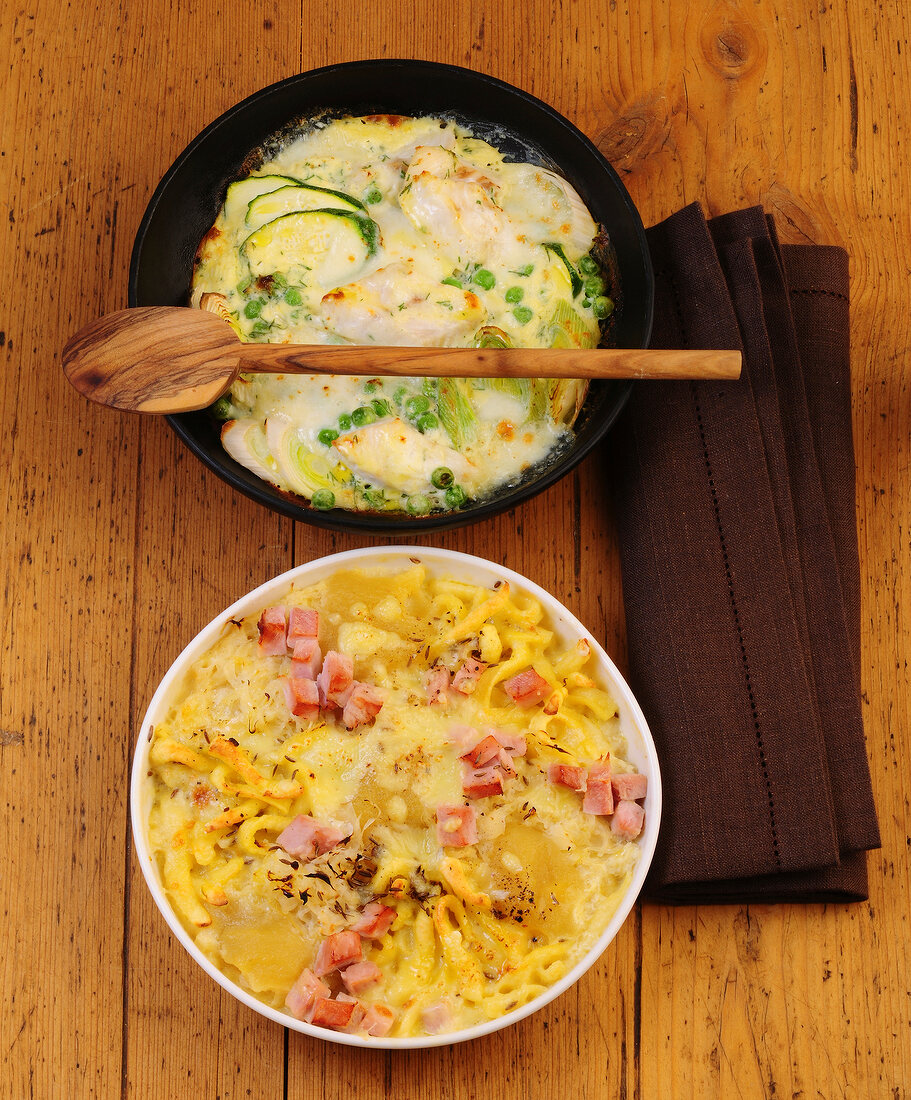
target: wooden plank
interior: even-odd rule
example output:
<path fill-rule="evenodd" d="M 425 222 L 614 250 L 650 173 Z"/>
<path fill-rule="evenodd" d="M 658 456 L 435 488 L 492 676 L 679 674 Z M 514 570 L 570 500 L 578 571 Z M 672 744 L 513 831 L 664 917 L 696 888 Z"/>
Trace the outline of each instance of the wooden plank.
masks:
<path fill-rule="evenodd" d="M 135 602 L 136 631 L 131 709 L 134 736 L 155 685 L 182 648 L 208 621 L 245 592 L 292 565 L 293 524 L 238 495 L 205 468 L 183 447 L 162 420 L 150 419 L 141 423 L 141 456 L 136 477 L 139 513 L 148 519 L 137 532 Z M 129 936 L 123 961 L 126 968 L 124 1096 L 239 1095 L 281 1096 L 284 1077 L 284 1030 L 243 1006 L 208 978 L 176 942 L 152 903 L 134 858 L 130 860 L 128 895 Z M 295 67 L 299 32 L 267 36 L 265 23 L 287 25 L 277 4 L 266 4 L 225 19 L 203 8 L 200 24 L 177 19 L 164 39 L 147 40 L 148 20 L 138 13 L 132 34 L 140 39 L 135 53 L 121 55 L 121 79 L 136 84 L 138 95 L 129 117 L 146 119 L 145 144 L 132 167 L 137 186 L 137 215 L 171 161 L 196 132 L 239 99 Z M 201 42 L 205 41 L 205 68 L 214 79 L 200 79 Z M 161 103 L 174 103 L 176 109 L 161 111 Z M 212 69 L 207 55 L 218 59 Z"/>
<path fill-rule="evenodd" d="M 5 1009 L 0 1027 L 0 1090 L 10 1097 L 51 1096 L 62 1080 L 78 1080 L 84 1095 L 113 1095 L 120 1087 L 124 857 L 127 840 L 125 786 L 131 629 L 130 611 L 136 524 L 134 485 L 138 443 L 133 424 L 90 408 L 70 391 L 59 370 L 56 356 L 83 298 L 98 308 L 110 300 L 108 279 L 125 264 L 127 252 L 108 205 L 93 200 L 97 190 L 118 201 L 122 187 L 111 165 L 99 160 L 91 126 L 73 127 L 65 92 L 66 74 L 52 64 L 56 53 L 88 69 L 83 92 L 92 101 L 101 97 L 102 74 L 62 25 L 19 7 L 6 7 L 0 37 L 10 72 L 3 94 L 4 137 L 0 170 L 0 267 L 4 273 L 2 361 L 4 376 L 4 451 L 10 486 L 2 501 L 4 645 L 0 654 L 0 762 L 4 776 L 0 839 L 13 871 L 0 878 L 0 906 L 7 942 L 1 965 Z M 111 14 L 97 28 L 103 36 L 114 32 Z"/>

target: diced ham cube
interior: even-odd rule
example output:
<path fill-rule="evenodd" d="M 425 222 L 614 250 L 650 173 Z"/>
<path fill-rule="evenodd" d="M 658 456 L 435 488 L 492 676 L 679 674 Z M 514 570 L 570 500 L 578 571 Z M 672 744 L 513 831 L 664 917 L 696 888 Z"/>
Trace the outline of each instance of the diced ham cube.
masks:
<path fill-rule="evenodd" d="M 595 815 L 611 815 L 614 811 L 614 803 L 611 785 L 609 781 L 593 780 L 589 777 L 582 805 L 583 812 Z"/>
<path fill-rule="evenodd" d="M 337 847 L 351 835 L 350 830 L 337 825 L 318 823 L 315 834 L 317 846 L 317 854 L 323 854 Z"/>
<path fill-rule="evenodd" d="M 320 702 L 322 706 L 332 704 L 342 708 L 346 704 L 353 681 L 353 661 L 350 656 L 331 650 L 326 653 L 317 682 L 320 693 Z"/>
<path fill-rule="evenodd" d="M 464 695 L 471 695 L 476 689 L 477 683 L 481 675 L 486 669 L 487 665 L 469 656 L 454 675 L 452 682 L 452 688 Z"/>
<path fill-rule="evenodd" d="M 462 755 L 461 759 L 466 762 L 473 768 L 479 768 L 497 759 L 501 748 L 499 741 L 493 735 L 487 735 L 471 749 Z"/>
<path fill-rule="evenodd" d="M 623 839 L 628 840 L 633 840 L 639 835 L 642 829 L 644 820 L 644 809 L 638 802 L 623 800 L 617 804 L 611 823 L 612 832 Z"/>
<path fill-rule="evenodd" d="M 350 929 L 331 935 L 322 941 L 318 950 L 316 960 L 313 967 L 313 971 L 319 978 L 337 969 L 342 969 L 362 959 L 361 937 Z"/>
<path fill-rule="evenodd" d="M 640 773 L 621 773 L 612 775 L 612 785 L 615 799 L 619 802 L 623 800 L 636 801 L 645 797 L 647 793 L 647 776 Z"/>
<path fill-rule="evenodd" d="M 452 1022 L 452 1016 L 448 1004 L 444 1001 L 440 1001 L 424 1009 L 422 1013 L 422 1023 L 425 1031 L 429 1034 L 436 1034 L 448 1030 Z"/>
<path fill-rule="evenodd" d="M 350 929 L 365 937 L 374 938 L 380 938 L 388 931 L 396 916 L 396 910 L 378 901 L 374 901 L 367 904 L 356 922 L 351 925 Z"/>
<path fill-rule="evenodd" d="M 344 969 L 341 973 L 341 980 L 350 994 L 358 994 L 370 985 L 380 981 L 383 972 L 372 962 L 368 960 L 363 960 Z"/>
<path fill-rule="evenodd" d="M 258 622 L 259 637 L 258 642 L 259 652 L 263 655 L 284 655 L 287 650 L 287 627 L 286 610 L 284 606 L 276 606 L 264 609 Z"/>
<path fill-rule="evenodd" d="M 508 753 L 514 756 L 524 756 L 527 751 L 527 742 L 524 736 L 512 734 L 502 730 L 491 728 L 488 731 Z"/>
<path fill-rule="evenodd" d="M 517 705 L 523 708 L 528 708 L 550 696 L 552 690 L 547 681 L 536 672 L 533 668 L 529 668 L 505 681 L 503 685 L 504 689 Z"/>
<path fill-rule="evenodd" d="M 439 666 L 431 670 L 426 683 L 426 689 L 429 704 L 445 704 L 448 700 L 448 690 L 450 686 L 451 676 L 449 669 Z"/>
<path fill-rule="evenodd" d="M 516 770 L 514 766 L 514 758 L 507 750 L 501 747 L 498 752 L 497 757 L 497 765 L 504 775 L 511 776 L 516 775 Z"/>
<path fill-rule="evenodd" d="M 299 1019 L 304 1019 L 307 1013 L 318 996 L 328 998 L 331 994 L 329 987 L 312 973 L 309 969 L 305 968 L 290 989 L 286 998 L 285 1005 L 292 1014 Z"/>
<path fill-rule="evenodd" d="M 356 998 L 342 991 L 337 994 L 335 999 L 340 1003 L 351 1004 L 353 1007 L 351 1017 L 347 1025 L 339 1030 L 349 1033 L 355 1033 L 359 1032 L 366 1012 L 366 1006 Z"/>
<path fill-rule="evenodd" d="M 291 675 L 284 683 L 285 694 L 289 710 L 296 716 L 307 719 L 311 719 L 319 716 L 319 693 L 315 679 Z"/>
<path fill-rule="evenodd" d="M 344 992 L 339 992 L 336 996 L 336 1000 L 341 1003 L 349 1003 L 353 1005 L 353 1009 L 351 1017 L 348 1023 L 342 1030 L 349 1032 L 357 1032 L 360 1028 L 365 1015 L 365 1006 L 355 998 Z"/>
<path fill-rule="evenodd" d="M 322 854 L 338 846 L 349 834 L 339 826 L 321 823 L 306 815 L 298 815 L 282 832 L 275 842 L 289 854 L 306 862 L 318 854 Z"/>
<path fill-rule="evenodd" d="M 316 639 L 307 637 L 297 640 L 293 646 L 291 666 L 291 676 L 307 678 L 315 681 L 320 671 L 322 660 L 321 647 Z"/>
<path fill-rule="evenodd" d="M 316 831 L 319 823 L 307 815 L 298 815 L 277 837 L 276 843 L 290 855 L 305 861 L 312 859 L 317 852 Z"/>
<path fill-rule="evenodd" d="M 462 805 L 441 805 L 436 809 L 437 825 L 437 834 L 439 843 L 446 847 L 459 847 L 477 844 L 477 827 L 475 811 L 473 807 Z"/>
<path fill-rule="evenodd" d="M 585 767 L 551 763 L 548 769 L 548 777 L 554 783 L 568 787 L 578 792 L 585 792 L 587 783 L 587 775 Z"/>
<path fill-rule="evenodd" d="M 344 1001 L 336 1000 L 325 997 L 317 997 L 310 1015 L 310 1021 L 313 1025 L 338 1030 L 344 1028 L 350 1023 L 356 1005 L 355 1001 Z"/>
<path fill-rule="evenodd" d="M 372 721 L 382 708 L 383 701 L 379 691 L 375 686 L 358 681 L 354 681 L 343 707 L 342 719 L 347 729 L 351 730 L 357 726 Z"/>
<path fill-rule="evenodd" d="M 614 813 L 614 799 L 611 781 L 611 769 L 608 760 L 602 760 L 589 766 L 587 774 L 586 791 L 582 807 L 584 812 L 597 815 L 608 815 Z"/>
<path fill-rule="evenodd" d="M 318 639 L 319 614 L 315 609 L 292 607 L 289 612 L 287 639 L 288 648 L 293 649 L 296 643 L 305 638 Z"/>
<path fill-rule="evenodd" d="M 361 1023 L 361 1029 L 371 1036 L 380 1037 L 387 1034 L 395 1021 L 395 1012 L 386 1005 L 377 1003 L 366 1007 L 365 1015 Z"/>
<path fill-rule="evenodd" d="M 474 799 L 503 793 L 502 776 L 499 769 L 496 765 L 481 769 L 474 769 L 466 763 L 463 767 L 463 793 L 468 797 Z"/>
<path fill-rule="evenodd" d="M 610 782 L 612 777 L 611 766 L 610 768 L 609 757 L 605 757 L 600 760 L 590 765 L 588 769 L 588 780 L 591 782 Z"/>

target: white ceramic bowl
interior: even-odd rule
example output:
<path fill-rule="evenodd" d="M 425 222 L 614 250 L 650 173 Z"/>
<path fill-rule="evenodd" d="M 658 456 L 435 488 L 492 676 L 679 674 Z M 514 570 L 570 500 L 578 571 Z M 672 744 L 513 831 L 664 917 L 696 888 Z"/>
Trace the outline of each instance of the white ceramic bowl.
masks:
<path fill-rule="evenodd" d="M 661 784 L 656 750 L 643 713 L 619 671 L 591 634 L 558 600 L 522 575 L 483 559 L 443 549 L 409 546 L 359 549 L 317 559 L 276 577 L 242 597 L 208 625 L 189 643 L 167 672 L 153 696 L 139 729 L 132 772 L 131 801 L 133 837 L 142 871 L 156 904 L 176 937 L 202 969 L 241 1002 L 278 1023 L 317 1038 L 354 1046 L 407 1049 L 446 1045 L 478 1037 L 515 1023 L 544 1006 L 573 985 L 597 960 L 617 934 L 640 893 L 655 850 L 661 811 Z M 233 982 L 206 957 L 187 933 L 167 898 L 148 840 L 148 823 L 151 801 L 147 782 L 151 729 L 166 713 L 172 692 L 188 666 L 218 640 L 227 619 L 244 616 L 281 599 L 294 582 L 300 586 L 316 583 L 340 568 L 388 568 L 391 573 L 408 567 L 417 558 L 432 573 L 487 586 L 506 579 L 514 590 L 529 592 L 545 607 L 549 626 L 568 648 L 584 635 L 592 645 L 591 674 L 610 691 L 619 708 L 622 729 L 628 744 L 627 758 L 648 778 L 644 829 L 638 841 L 640 854 L 629 888 L 604 931 L 589 951 L 567 974 L 529 1004 L 486 1023 L 451 1033 L 405 1038 L 370 1038 L 316 1027 L 268 1006 Z"/>

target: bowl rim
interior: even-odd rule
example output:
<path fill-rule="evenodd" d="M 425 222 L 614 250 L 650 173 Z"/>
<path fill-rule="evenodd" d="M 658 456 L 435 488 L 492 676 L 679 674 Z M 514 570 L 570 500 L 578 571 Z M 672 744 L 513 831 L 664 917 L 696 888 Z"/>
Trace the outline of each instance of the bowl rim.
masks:
<path fill-rule="evenodd" d="M 403 545 L 360 548 L 320 557 L 287 570 L 247 592 L 203 627 L 178 655 L 160 681 L 137 728 L 130 783 L 130 812 L 132 837 L 139 866 L 157 908 L 180 943 L 209 976 L 243 1004 L 284 1027 L 327 1041 L 371 1049 L 418 1049 L 450 1045 L 478 1038 L 519 1022 L 571 988 L 608 948 L 639 898 L 656 846 L 661 816 L 662 788 L 657 752 L 645 716 L 621 673 L 592 633 L 552 594 L 513 570 L 477 556 L 440 548 Z M 208 959 L 182 925 L 163 888 L 148 841 L 146 821 L 150 803 L 145 785 L 152 728 L 187 664 L 211 646 L 220 635 L 228 619 L 250 613 L 298 581 L 316 581 L 343 567 L 376 567 L 401 568 L 416 559 L 438 573 L 465 569 L 474 570 L 473 580 L 484 575 L 509 582 L 542 602 L 551 624 L 564 633 L 587 637 L 619 710 L 631 755 L 647 763 L 648 786 L 645 825 L 639 840 L 640 853 L 630 884 L 603 932 L 586 954 L 561 978 L 531 1002 L 490 1021 L 450 1033 L 406 1038 L 366 1037 L 316 1027 L 264 1003 L 235 983 Z"/>
<path fill-rule="evenodd" d="M 321 512 L 265 483 L 252 482 L 244 471 L 225 464 L 222 456 L 213 456 L 190 428 L 185 415 L 167 415 L 166 421 L 181 441 L 205 466 L 242 495 L 286 517 L 325 529 L 355 531 L 366 535 L 407 536 L 452 529 L 487 519 L 516 507 L 545 491 L 577 467 L 605 437 L 626 405 L 634 386 L 633 380 L 615 382 L 616 397 L 599 425 L 581 444 L 576 436 L 568 463 L 559 455 L 532 480 L 524 480 L 501 496 L 495 493 L 464 511 L 417 516 L 336 510 Z M 645 282 L 641 347 L 648 347 L 653 326 L 655 302 L 654 272 L 642 218 L 619 174 L 587 135 L 547 102 L 506 81 L 466 67 L 423 59 L 391 58 L 370 58 L 331 64 L 294 74 L 254 91 L 213 119 L 177 156 L 154 189 L 135 234 L 128 274 L 128 304 L 132 307 L 138 304 L 138 280 L 144 244 L 163 196 L 184 165 L 204 142 L 255 104 L 302 81 L 316 80 L 328 73 L 341 75 L 358 70 L 390 71 L 398 68 L 431 74 L 445 72 L 515 97 L 546 115 L 586 151 L 613 182 L 619 200 L 634 231 Z"/>

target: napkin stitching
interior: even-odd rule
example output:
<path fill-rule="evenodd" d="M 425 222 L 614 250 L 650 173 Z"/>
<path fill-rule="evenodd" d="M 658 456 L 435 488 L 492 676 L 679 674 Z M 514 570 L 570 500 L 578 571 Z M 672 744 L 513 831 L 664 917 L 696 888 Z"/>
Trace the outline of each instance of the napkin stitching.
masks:
<path fill-rule="evenodd" d="M 836 291 L 828 290 L 822 288 L 806 287 L 788 287 L 790 294 L 794 295 L 798 294 L 811 295 L 822 295 L 838 299 L 847 303 L 849 302 L 848 296 Z"/>
<path fill-rule="evenodd" d="M 674 273 L 669 270 L 654 271 L 654 277 L 657 282 L 664 278 L 669 282 L 678 323 L 679 332 L 683 335 L 683 344 L 685 349 L 688 345 L 688 336 L 677 283 Z"/>
<path fill-rule="evenodd" d="M 690 383 L 694 405 L 696 422 L 699 433 L 715 522 L 720 543 L 729 597 L 739 644 L 741 658 L 757 744 L 760 765 L 763 773 L 769 810 L 769 821 L 774 855 L 777 867 L 781 870 L 781 862 L 775 813 L 775 804 L 768 772 L 761 726 L 755 698 L 750 667 L 733 580 L 712 466 L 696 383 Z"/>

